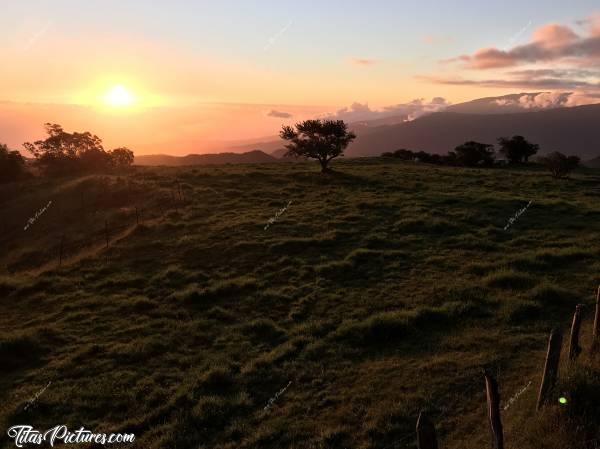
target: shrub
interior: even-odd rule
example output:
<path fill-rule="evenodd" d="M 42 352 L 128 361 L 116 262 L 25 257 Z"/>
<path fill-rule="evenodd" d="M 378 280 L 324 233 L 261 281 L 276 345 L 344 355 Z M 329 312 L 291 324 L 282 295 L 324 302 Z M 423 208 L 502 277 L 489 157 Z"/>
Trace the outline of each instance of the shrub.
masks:
<path fill-rule="evenodd" d="M 539 162 L 543 164 L 547 169 L 551 171 L 553 177 L 558 179 L 567 177 L 570 172 L 579 166 L 580 158 L 576 156 L 567 156 L 559 152 L 553 152 L 544 157 L 539 158 Z"/>

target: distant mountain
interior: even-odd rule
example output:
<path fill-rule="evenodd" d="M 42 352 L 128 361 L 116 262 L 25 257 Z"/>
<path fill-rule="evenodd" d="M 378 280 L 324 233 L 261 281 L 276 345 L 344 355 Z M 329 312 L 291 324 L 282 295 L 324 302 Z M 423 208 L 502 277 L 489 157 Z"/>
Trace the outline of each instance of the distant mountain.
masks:
<path fill-rule="evenodd" d="M 521 93 L 495 97 L 487 97 L 474 100 L 449 106 L 443 111 L 448 112 L 452 112 L 474 114 L 498 114 L 515 113 L 540 111 L 546 109 L 542 106 L 536 107 L 530 107 L 525 109 L 520 101 L 523 97 L 535 97 L 543 92 L 535 92 L 533 93 Z"/>
<path fill-rule="evenodd" d="M 135 165 L 155 165 L 176 166 L 199 165 L 228 164 L 259 163 L 278 162 L 278 159 L 259 150 L 256 150 L 243 153 L 235 153 L 197 154 L 192 154 L 181 157 L 166 155 L 144 155 L 135 157 Z"/>
<path fill-rule="evenodd" d="M 523 135 L 530 141 L 540 144 L 542 153 L 560 151 L 568 155 L 578 155 L 584 160 L 597 156 L 600 146 L 600 134 L 597 129 L 600 116 L 600 104 L 575 107 L 550 109 L 541 111 L 499 114 L 469 114 L 443 111 L 424 116 L 412 121 L 396 125 L 379 127 L 366 135 L 359 136 L 346 151 L 347 156 L 364 156 L 379 155 L 383 152 L 404 148 L 427 151 L 442 154 L 469 140 L 474 140 L 495 145 L 498 137 L 504 136 Z"/>
<path fill-rule="evenodd" d="M 583 161 L 583 165 L 593 168 L 600 168 L 600 156 L 599 156 L 587 161 Z"/>

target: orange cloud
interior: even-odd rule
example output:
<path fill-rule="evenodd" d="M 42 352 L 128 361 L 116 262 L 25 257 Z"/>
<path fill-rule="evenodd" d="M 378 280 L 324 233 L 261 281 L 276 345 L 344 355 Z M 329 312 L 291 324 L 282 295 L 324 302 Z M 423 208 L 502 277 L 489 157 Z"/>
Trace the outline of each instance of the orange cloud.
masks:
<path fill-rule="evenodd" d="M 352 64 L 360 66 L 370 66 L 375 64 L 377 62 L 376 61 L 372 59 L 354 58 L 351 61 Z"/>
<path fill-rule="evenodd" d="M 566 46 L 575 42 L 580 39 L 579 36 L 568 27 L 553 23 L 541 27 L 536 30 L 533 35 L 533 40 L 546 48 L 558 48 Z"/>
<path fill-rule="evenodd" d="M 600 19 L 596 17 L 589 19 L 590 26 L 589 35 L 585 37 L 579 36 L 569 27 L 553 23 L 542 26 L 534 32 L 532 42 L 505 51 L 497 48 L 483 48 L 476 51 L 471 55 L 462 55 L 442 62 L 463 62 L 466 68 L 478 70 L 494 69 L 534 63 L 567 62 L 573 65 L 582 65 L 597 64 L 600 60 Z"/>

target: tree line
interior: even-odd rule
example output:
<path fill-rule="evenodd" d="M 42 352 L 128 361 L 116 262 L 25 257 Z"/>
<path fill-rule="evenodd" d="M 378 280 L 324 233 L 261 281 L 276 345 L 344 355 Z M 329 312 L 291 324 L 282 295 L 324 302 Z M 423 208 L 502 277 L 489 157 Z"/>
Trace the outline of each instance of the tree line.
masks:
<path fill-rule="evenodd" d="M 342 120 L 317 120 L 305 120 L 293 126 L 283 126 L 279 136 L 290 143 L 284 146 L 287 150 L 286 156 L 309 159 L 316 159 L 320 164 L 322 173 L 330 172 L 329 163 L 335 158 L 343 155 L 344 151 L 356 136 Z M 405 160 L 452 166 L 481 167 L 492 166 L 499 163 L 494 145 L 472 141 L 468 141 L 443 155 L 405 149 L 383 153 L 382 157 L 393 157 Z M 513 136 L 512 138 L 502 137 L 498 139 L 499 149 L 498 153 L 503 156 L 507 164 L 523 164 L 528 163 L 531 157 L 537 154 L 540 148 L 538 144 L 532 143 L 522 136 Z M 580 158 L 576 156 L 567 156 L 558 152 L 554 152 L 542 157 L 538 158 L 538 162 L 544 164 L 556 178 L 564 178 L 580 164 Z"/>
<path fill-rule="evenodd" d="M 489 167 L 497 164 L 502 161 L 512 165 L 525 164 L 540 150 L 539 145 L 528 141 L 522 136 L 514 136 L 510 138 L 502 137 L 498 139 L 499 151 L 495 151 L 494 145 L 470 141 L 456 147 L 453 151 L 449 151 L 446 155 L 433 154 L 422 151 L 413 151 L 404 149 L 383 153 L 382 157 L 393 157 L 409 161 L 415 161 L 443 165 L 473 167 Z M 552 152 L 545 156 L 539 157 L 537 161 L 548 168 L 555 178 L 563 178 L 580 165 L 580 158 L 576 156 L 567 156 L 559 152 Z M 498 160 L 497 154 L 502 155 L 505 159 Z"/>
<path fill-rule="evenodd" d="M 447 155 L 430 154 L 423 151 L 415 152 L 409 150 L 403 149 L 390 153 L 383 153 L 382 156 L 387 157 L 395 157 L 407 160 L 418 160 L 424 162 L 440 164 L 467 166 L 471 167 L 480 166 L 492 166 L 496 161 L 496 153 L 493 145 L 473 141 L 469 141 L 456 147 L 453 151 L 449 151 Z M 515 136 L 511 138 L 502 137 L 497 140 L 500 146 L 499 154 L 503 155 L 508 163 L 514 164 L 527 163 L 530 157 L 536 154 L 539 150 L 539 145 L 528 142 L 523 136 Z"/>
<path fill-rule="evenodd" d="M 45 127 L 48 137 L 44 140 L 23 143 L 24 148 L 34 156 L 34 165 L 45 175 L 53 176 L 85 172 L 93 172 L 125 168 L 133 164 L 135 154 L 127 148 L 122 147 L 107 151 L 103 148 L 102 141 L 99 137 L 88 132 L 78 132 L 68 133 L 58 124 L 45 123 Z M 343 120 L 324 120 L 316 119 L 297 123 L 295 127 L 283 126 L 279 136 L 288 142 L 286 156 L 319 160 L 323 174 L 330 172 L 329 163 L 335 158 L 343 155 L 344 151 L 356 137 Z M 382 156 L 442 165 L 477 167 L 491 166 L 498 162 L 493 145 L 472 141 L 468 141 L 444 155 L 404 149 L 383 153 Z M 527 163 L 539 150 L 539 145 L 529 142 L 522 136 L 514 136 L 510 138 L 502 137 L 498 139 L 499 153 L 504 156 L 508 164 L 518 164 Z M 10 151 L 6 145 L 0 144 L 0 183 L 18 180 L 27 175 L 25 160 L 18 151 Z M 567 156 L 557 151 L 537 159 L 548 168 L 557 179 L 565 177 L 580 164 L 580 158 L 576 156 Z"/>
<path fill-rule="evenodd" d="M 46 139 L 32 142 L 26 142 L 22 145 L 34 158 L 31 165 L 43 176 L 58 176 L 81 173 L 89 173 L 123 169 L 132 165 L 134 160 L 134 153 L 126 147 L 120 147 L 108 151 L 104 149 L 102 141 L 99 137 L 88 132 L 67 132 L 58 124 L 45 123 L 44 127 L 48 136 Z M 32 175 L 27 167 L 26 160 L 19 151 L 11 150 L 4 144 L 0 144 L 0 182 L 8 182 L 17 181 Z"/>

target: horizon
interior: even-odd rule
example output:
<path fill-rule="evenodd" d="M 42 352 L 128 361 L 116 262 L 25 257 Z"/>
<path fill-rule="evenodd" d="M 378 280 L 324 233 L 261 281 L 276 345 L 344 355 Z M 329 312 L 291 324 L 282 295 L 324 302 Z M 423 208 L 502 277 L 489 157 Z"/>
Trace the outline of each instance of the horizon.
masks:
<path fill-rule="evenodd" d="M 80 9 L 73 1 L 51 2 L 44 0 L 9 5 L 0 22 L 3 36 L 0 53 L 8 63 L 0 77 L 0 141 L 24 153 L 22 143 L 44 137 L 43 123 L 60 123 L 67 131 L 89 131 L 100 136 L 107 147 L 128 146 L 138 155 L 163 154 L 176 156 L 231 151 L 227 145 L 257 141 L 277 135 L 280 127 L 309 118 L 339 118 L 349 123 L 404 115 L 407 121 L 464 101 L 519 93 L 550 92 L 534 104 L 536 108 L 566 107 L 600 102 L 600 72 L 592 69 L 600 59 L 600 8 L 591 1 L 576 1 L 571 4 L 540 7 L 510 1 L 499 5 L 481 5 L 470 0 L 448 5 L 438 1 L 409 6 L 387 1 L 367 10 L 358 3 L 334 3 L 320 6 L 318 15 L 313 14 L 311 5 L 301 10 L 291 2 L 263 4 L 252 9 L 245 3 L 189 5 L 180 0 L 167 7 L 135 1 L 124 5 L 112 1 Z M 518 20 L 511 12 L 519 8 Z M 533 105 L 522 104 L 524 111 Z"/>

